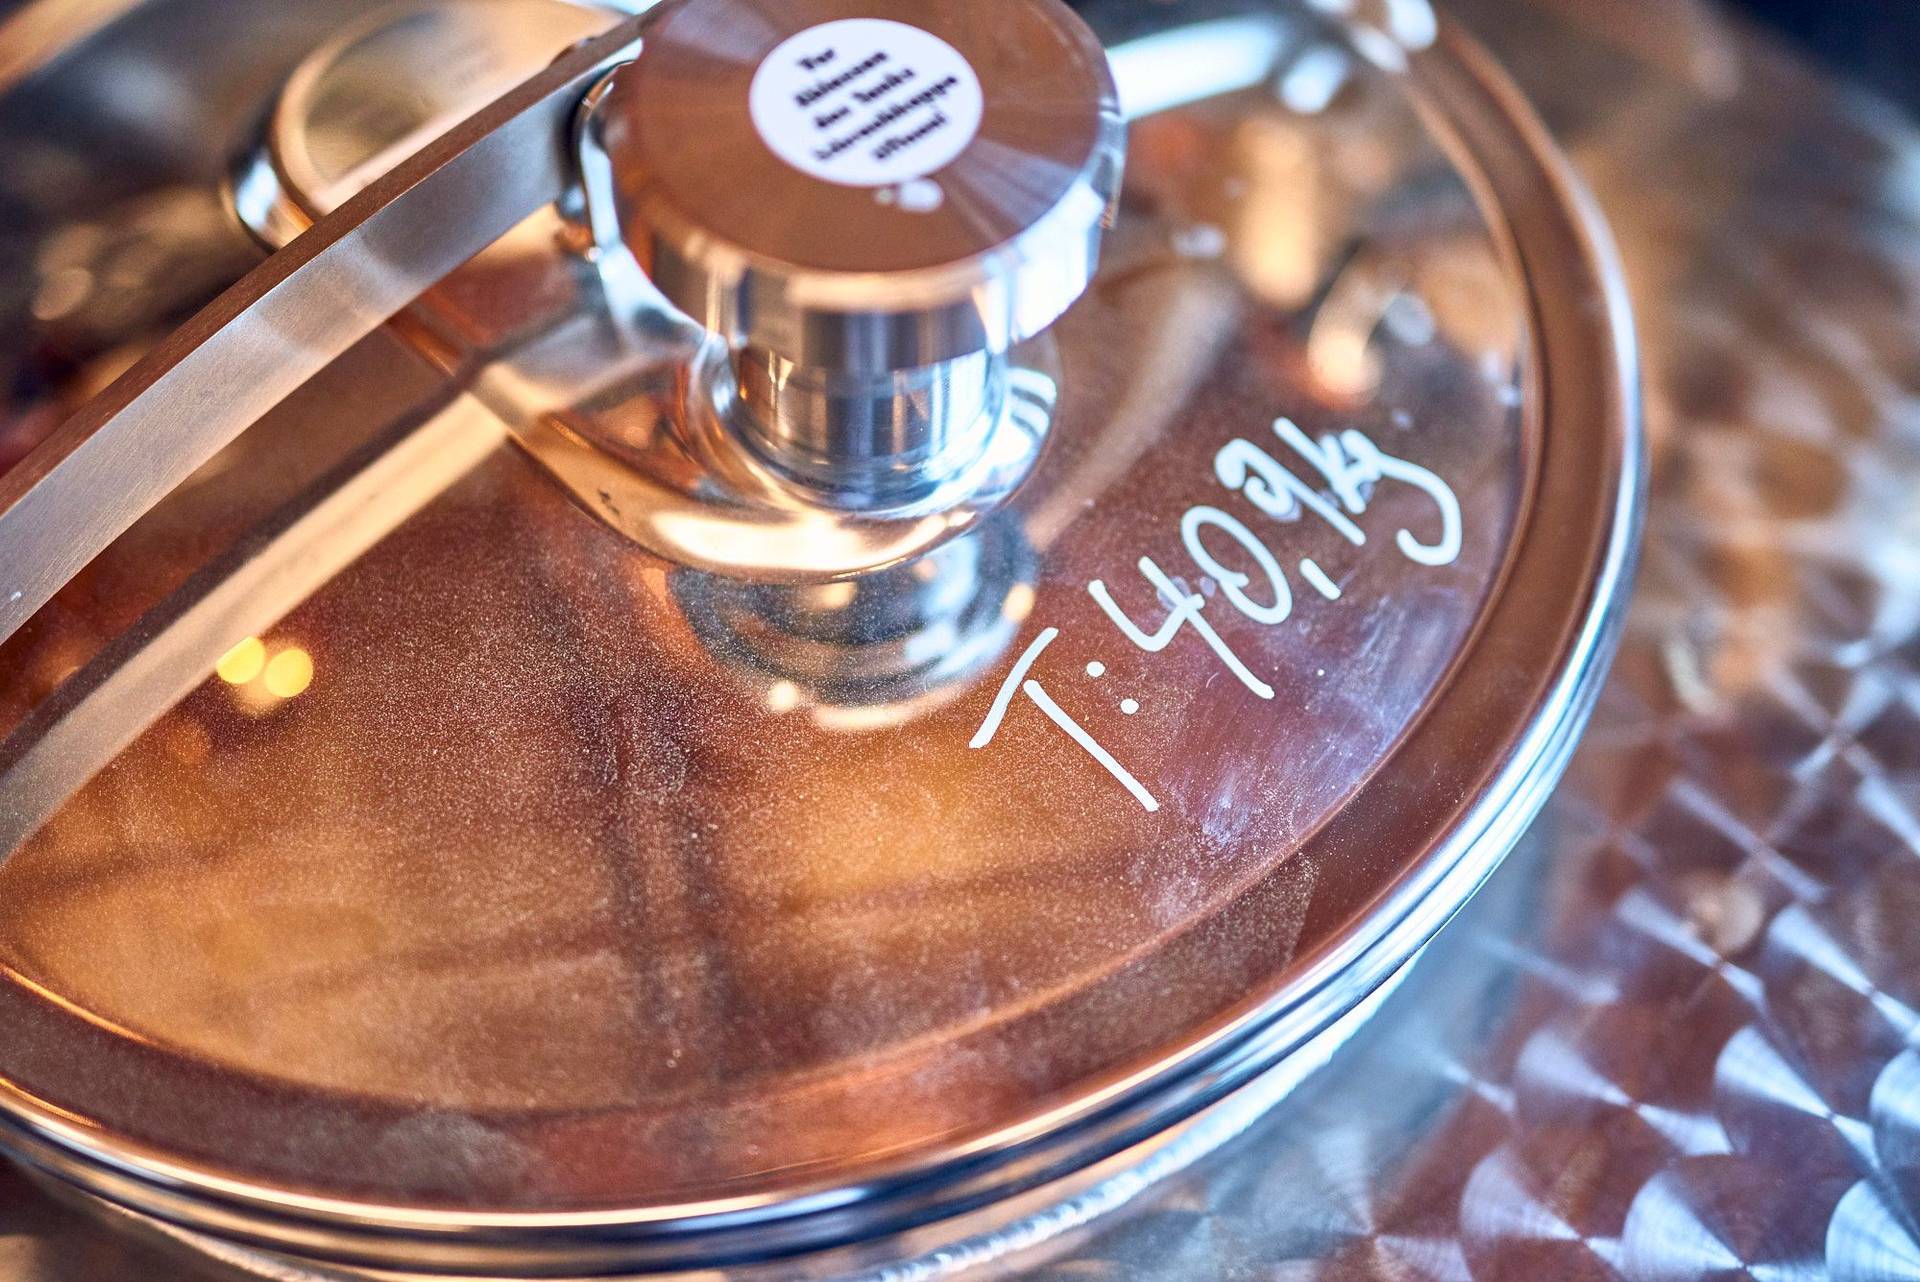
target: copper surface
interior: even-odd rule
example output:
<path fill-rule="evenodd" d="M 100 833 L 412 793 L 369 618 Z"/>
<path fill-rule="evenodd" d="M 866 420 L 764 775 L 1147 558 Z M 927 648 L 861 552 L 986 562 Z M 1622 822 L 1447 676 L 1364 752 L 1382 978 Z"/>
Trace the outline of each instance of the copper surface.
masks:
<path fill-rule="evenodd" d="M 870 1163 L 1046 1106 L 1057 1091 L 1157 1046 L 1339 930 L 1414 849 L 1296 856 L 1423 710 L 1474 625 L 1509 541 L 1518 495 L 1517 316 L 1479 353 L 1385 346 L 1372 430 L 1449 478 L 1476 519 L 1458 565 L 1411 568 L 1390 537 L 1398 525 L 1434 536 L 1433 503 L 1410 487 L 1382 487 L 1359 558 L 1330 530 L 1301 525 L 1291 554 L 1339 567 L 1359 609 L 1301 598 L 1297 626 L 1267 634 L 1222 624 L 1278 690 L 1263 707 L 1198 643 L 1131 657 L 1084 587 L 1105 575 L 1130 613 L 1149 618 L 1155 598 L 1132 564 L 1148 551 L 1178 568 L 1180 511 L 1219 494 L 1212 455 L 1288 411 L 1313 435 L 1354 420 L 1313 381 L 1288 319 L 1234 299 L 1232 277 L 1175 253 L 1172 229 L 1233 204 L 1236 132 L 1260 127 L 1237 109 L 1150 121 L 1129 237 L 1133 254 L 1056 331 L 1070 398 L 1058 446 L 1015 509 L 1046 561 L 1019 601 L 1024 646 L 1044 622 L 1067 633 L 1038 671 L 1161 793 L 1172 821 L 1144 810 L 1028 709 L 990 751 L 966 751 L 1012 653 L 944 705 L 855 737 L 770 702 L 769 683 L 702 651 L 667 592 L 671 569 L 583 517 L 520 456 L 506 451 L 354 564 L 275 629 L 314 654 L 321 678 L 291 706 L 261 721 L 216 677 L 143 737 L 2 871 L 10 899 L 11 1020 L 46 1033 L 16 1043 L 18 1071 L 60 1098 L 135 1087 L 157 1106 L 144 1139 L 337 1193 L 506 1209 L 722 1196 L 734 1184 Z M 1441 181 L 1431 234 L 1410 229 L 1400 255 L 1482 281 L 1481 307 L 1512 306 L 1464 188 Z M 1212 302 L 1217 343 L 1194 354 L 1153 303 L 1193 291 Z M 476 264 L 463 287 L 479 309 L 535 279 L 512 256 Z M 618 397 L 576 426 L 608 435 L 658 407 Z M 185 777 L 171 745 L 185 721 L 210 741 L 208 757 Z M 460 1146 L 388 1140 L 425 1109 Z M 1417 433 L 1391 416 L 1401 402 L 1447 418 L 1448 432 Z M 174 959 L 157 968 L 95 949 L 113 938 Z M 1172 372 L 1183 384 L 1179 400 L 1134 410 Z M 80 1005 L 90 1020 L 42 1005 L 35 988 Z M 88 1050 L 106 1028 L 131 1060 Z M 1109 888 L 1098 900 L 1057 891 L 1079 883 Z M 1374 110 L 1407 123 L 1385 87 Z M 286 1107 L 314 1091 L 325 1110 Z M 1122 694 L 1147 711 L 1116 716 Z"/>
<path fill-rule="evenodd" d="M 619 1170 L 595 1110 L 617 1105 L 668 1115 L 681 1090 L 792 1075 L 782 1115 L 649 1149 L 658 1162 L 804 1162 L 810 1137 L 843 1146 L 850 1126 L 883 1151 L 891 1128 L 955 1125 L 994 1103 L 992 1063 L 915 1077 L 913 1034 L 964 1027 L 976 1002 L 1138 944 L 1198 915 L 1243 875 L 1244 832 L 1195 828 L 1190 846 L 1129 862 L 1119 844 L 1141 821 L 1117 817 L 1087 777 L 1057 774 L 1057 746 L 1021 729 L 1009 764 L 954 769 L 943 761 L 889 786 L 916 738 L 896 733 L 858 752 L 814 724 L 765 725 L 765 684 L 712 664 L 676 625 L 665 573 L 574 512 L 515 456 L 505 455 L 296 614 L 286 630 L 318 654 L 322 677 L 271 721 L 254 721 L 212 682 L 182 708 L 223 764 L 210 793 L 179 796 L 158 729 L 89 790 L 133 844 L 106 880 L 77 869 L 43 882 L 36 964 L 157 1026 L 189 1030 L 209 1088 L 176 1099 L 230 1120 L 215 1082 L 242 1066 L 266 1094 L 317 1088 L 337 1117 L 452 1102 L 469 1117 L 563 1087 L 545 1125 L 556 1146 L 504 1147 L 492 1116 L 477 1130 L 454 1118 L 365 1155 L 350 1130 L 291 1135 L 318 1145 L 295 1159 L 435 1188 L 492 1192 L 528 1175 L 565 1178 L 557 1143 L 588 1157 L 596 1184 Z M 1283 833 L 1311 831 L 1421 703 L 1474 610 L 1494 548 L 1484 543 L 1459 578 L 1419 600 L 1420 629 L 1387 624 L 1378 649 L 1332 617 L 1298 652 L 1256 651 L 1295 680 L 1285 698 L 1339 722 L 1350 739 L 1282 741 L 1292 759 L 1322 749 L 1304 792 L 1289 773 Z M 1308 348 L 1282 327 L 1253 326 L 1210 354 L 1209 381 L 1183 391 L 1182 435 L 1155 439 L 1153 477 L 1204 470 L 1219 433 L 1247 431 L 1246 405 L 1268 398 L 1349 416 L 1374 388 L 1331 388 Z M 1232 714 L 1227 694 L 1064 648 L 1063 671 L 1099 658 L 1146 704 L 1179 703 L 1185 738 L 1115 740 L 1190 813 L 1222 788 L 1202 767 L 1245 734 L 1288 734 Z M 1137 306 L 1138 291 L 1166 302 L 1220 288 L 1214 271 L 1152 258 L 1110 285 L 1062 340 L 1068 368 L 1099 367 L 1137 405 L 1165 335 L 1115 343 L 1129 316 L 1182 314 Z M 1387 363 L 1381 382 L 1417 377 L 1472 426 L 1434 463 L 1461 477 L 1481 538 L 1498 543 L 1513 476 L 1501 441 L 1512 366 L 1491 382 Z M 1154 518 L 1178 517 L 1178 497 L 1136 480 L 1111 528 L 1096 520 L 1062 536 L 1060 583 L 1037 585 L 1033 616 L 1073 621 L 1080 583 Z M 605 858 L 661 832 L 660 804 L 730 776 L 779 781 L 707 799 L 727 830 L 644 867 Z M 1272 164 L 1272 139 L 1218 135 L 1203 114 L 1144 142 L 1166 173 L 1200 155 Z M 1107 1018 L 1077 1023 L 1075 1045 L 1128 1046 L 1188 1017 L 1180 1007 L 1114 999 Z M 1299 860 L 1255 906 L 1277 929 L 1254 946 L 1295 947 L 1292 927 L 1312 921 Z M 769 1011 L 740 1043 L 705 1037 L 695 1060 L 675 1055 L 674 1020 L 710 1017 L 717 999 L 726 1013 Z M 583 1013 L 515 1000 L 530 965 L 564 968 L 569 989 L 606 999 Z M 847 1089 L 810 1080 L 825 1055 L 874 1064 L 875 1038 L 905 1040 L 902 1056 Z M 952 839 L 937 824 L 942 795 L 990 790 L 993 824 Z M 210 969 L 180 974 L 138 956 L 157 928 L 194 941 Z M 1485 281 L 1494 258 L 1469 219 L 1439 231 L 1458 238 L 1445 259 Z M 1237 982 L 1217 943 L 1179 980 L 1199 1002 Z M 424 1015 L 397 1044 L 349 1034 L 382 1002 Z M 1317 694 L 1299 658 L 1362 655 L 1337 690 Z M 876 817 L 906 818 L 923 839 L 907 862 L 867 832 Z M 1052 465 L 1108 488 L 1126 483 L 1091 446 Z M 484 883 L 464 875 L 459 852 L 479 842 L 509 857 Z M 978 706 L 933 710 L 913 731 L 970 733 Z M 1098 900 L 1028 894 L 1041 879 L 1120 890 Z M 800 840 L 800 860 L 754 849 L 756 828 Z M 654 963 L 640 975 L 618 964 L 638 928 Z M 890 1113 L 886 1074 L 899 1068 L 914 1108 Z M 57 872 L 53 839 L 15 865 Z M 550 667 L 517 661 L 558 641 L 566 662 Z M 481 754 L 512 769 L 485 779 L 463 766 Z M 88 962 L 61 916 L 88 922 Z M 1463 309 L 1501 351 L 1512 335 Z M 609 810 L 605 779 L 640 784 Z M 195 857 L 195 841 L 242 853 L 239 859 Z M 1234 784 L 1273 793 L 1275 779 L 1259 772 Z M 605 749 L 582 766 L 572 750 L 585 738 Z M 135 945 L 101 969 L 99 944 Z M 1013 1091 L 1041 1090 L 1030 1063 Z M 1009 831 L 1030 842 L 1016 853 L 994 838 Z M 1194 1276 L 1192 1259 L 1166 1265 L 1168 1276 Z M 1208 190 L 1185 173 L 1167 191 Z M 384 787 L 403 804 L 376 811 Z"/>
<path fill-rule="evenodd" d="M 1641 0 L 1520 11 L 1490 0 L 1470 8 L 1571 143 L 1620 234 L 1646 326 L 1653 423 L 1662 440 L 1646 588 L 1593 736 L 1548 819 L 1331 1080 L 1136 1215 L 1027 1272 L 1048 1282 L 1293 1276 L 1329 1279 L 1699 1278 L 1764 1262 L 1843 1279 L 1900 1279 L 1920 1272 L 1902 1085 L 1912 1057 L 1872 1028 L 1903 1005 L 1894 935 L 1872 923 L 1914 921 L 1900 894 L 1914 845 L 1914 592 L 1897 550 L 1910 547 L 1914 437 L 1899 408 L 1913 389 L 1916 295 L 1912 199 L 1889 181 L 1920 145 L 1912 128 L 1834 88 L 1704 8 Z M 13 1180 L 0 1213 L 9 1282 L 187 1277 L 196 1269 L 120 1241 Z M 1760 954 L 1817 942 L 1825 968 L 1760 968 Z M 1769 1199 L 1783 1187 L 1803 1193 L 1783 1212 Z"/>

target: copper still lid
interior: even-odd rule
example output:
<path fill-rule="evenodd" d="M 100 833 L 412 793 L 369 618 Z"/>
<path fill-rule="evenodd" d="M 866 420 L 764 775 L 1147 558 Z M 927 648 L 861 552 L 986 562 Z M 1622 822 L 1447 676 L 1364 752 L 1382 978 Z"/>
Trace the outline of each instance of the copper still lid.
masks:
<path fill-rule="evenodd" d="M 797 1256 L 838 1274 L 926 1255 L 1094 1189 L 1196 1133 L 1399 974 L 1525 830 L 1576 741 L 1610 655 L 1633 562 L 1641 468 L 1629 323 L 1606 236 L 1527 109 L 1468 39 L 1421 4 L 968 2 L 910 22 L 909 5 L 810 0 L 802 22 L 741 0 L 681 0 L 631 22 L 567 5 L 497 0 L 383 12 L 311 55 L 229 194 L 270 243 L 356 217 L 379 149 L 430 140 L 444 120 L 336 114 L 385 75 L 493 96 L 593 31 L 628 41 L 581 128 L 582 194 L 533 214 L 284 401 L 119 536 L 0 649 L 0 1140 L 29 1163 L 144 1216 L 281 1257 L 375 1270 L 547 1276 L 702 1269 Z M 753 112 L 765 68 L 791 55 L 825 90 L 946 117 L 864 168 L 793 148 Z M 699 93 L 650 98 L 649 58 L 735 113 L 703 136 Z M 873 229 L 941 220 L 923 259 L 889 240 L 864 267 Z M 800 573 L 840 531 L 870 568 Z M 954 154 L 924 172 L 898 158 L 946 130 Z M 34 551 L 0 542 L 0 597 Z M 834 53 L 791 43 L 836 24 Z"/>

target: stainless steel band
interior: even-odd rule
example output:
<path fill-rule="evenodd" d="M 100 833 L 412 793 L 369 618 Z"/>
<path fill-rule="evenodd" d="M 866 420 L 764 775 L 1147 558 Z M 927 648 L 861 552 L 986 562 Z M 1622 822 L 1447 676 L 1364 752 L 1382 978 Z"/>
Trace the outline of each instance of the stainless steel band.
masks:
<path fill-rule="evenodd" d="M 580 46 L 388 174 L 229 290 L 75 415 L 0 482 L 0 643 L 12 635 L 102 550 L 251 423 L 452 270 L 564 191 L 572 179 L 569 142 L 575 107 L 607 65 L 635 45 L 642 19 L 635 18 Z"/>

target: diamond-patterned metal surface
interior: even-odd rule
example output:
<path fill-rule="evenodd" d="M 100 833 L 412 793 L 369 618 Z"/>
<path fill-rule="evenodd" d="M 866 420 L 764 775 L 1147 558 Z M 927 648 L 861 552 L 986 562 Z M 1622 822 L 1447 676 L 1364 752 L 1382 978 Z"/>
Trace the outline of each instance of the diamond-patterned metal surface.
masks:
<path fill-rule="evenodd" d="M 1521 852 L 1438 944 L 1383 1014 L 1325 1074 L 1226 1150 L 1028 1268 L 1044 1282 L 1157 1282 L 1164 1279 L 1487 1282 L 1822 1278 L 1858 1282 L 1920 1278 L 1920 352 L 1920 134 L 1891 111 L 1841 91 L 1711 10 L 1682 0 L 1470 0 L 1462 8 L 1542 103 L 1611 215 L 1630 268 L 1646 352 L 1656 491 L 1640 594 L 1619 669 L 1568 782 Z M 122 1243 L 0 1173 L 0 1278 L 7 1282 L 183 1278 L 183 1266 Z"/>

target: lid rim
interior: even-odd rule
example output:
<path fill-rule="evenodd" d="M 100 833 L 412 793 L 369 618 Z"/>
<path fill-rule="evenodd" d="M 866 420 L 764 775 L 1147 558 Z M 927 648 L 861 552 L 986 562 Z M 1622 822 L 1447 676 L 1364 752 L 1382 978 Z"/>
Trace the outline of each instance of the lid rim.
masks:
<path fill-rule="evenodd" d="M 605 1247 L 624 1260 L 642 1258 L 650 1242 L 665 1260 L 725 1234 L 763 1230 L 754 1246 L 764 1251 L 770 1234 L 793 1240 L 773 1249 L 788 1254 L 829 1248 L 848 1231 L 837 1222 L 855 1211 L 884 1233 L 891 1206 L 894 1226 L 952 1215 L 980 1173 L 998 1174 L 997 1188 L 1018 1187 L 1009 1171 L 1022 1160 L 1083 1167 L 1113 1152 L 1150 1122 L 1123 1118 L 1143 1109 L 1162 1127 L 1175 1125 L 1272 1065 L 1374 990 L 1458 908 L 1519 838 L 1562 771 L 1591 709 L 1619 638 L 1646 489 L 1630 322 L 1616 256 L 1590 199 L 1510 85 L 1468 38 L 1446 23 L 1437 55 L 1412 58 L 1413 78 L 1459 75 L 1451 93 L 1477 90 L 1518 131 L 1512 140 L 1541 172 L 1578 261 L 1613 323 L 1599 328 L 1608 358 L 1587 397 L 1608 406 L 1605 454 L 1619 464 L 1609 486 L 1598 486 L 1597 563 L 1553 642 L 1556 663 L 1538 682 L 1533 714 L 1506 738 L 1490 787 L 1456 812 L 1441 838 L 1374 900 L 1403 906 L 1386 921 L 1374 915 L 1319 945 L 1316 956 L 1207 1035 L 1187 1040 L 1182 1052 L 1081 1096 L 1076 1119 L 1042 1115 L 915 1164 L 916 1175 L 885 1172 L 831 1195 L 820 1189 L 642 1210 L 579 1214 L 398 1213 L 392 1208 L 294 1196 L 150 1157 L 137 1145 L 117 1145 L 0 1082 L 0 1136 L 35 1166 L 92 1192 L 204 1231 L 210 1209 L 234 1238 L 329 1259 L 393 1265 L 401 1241 L 429 1267 L 535 1256 L 549 1265 Z M 1502 573 L 1539 546 L 1530 503 Z M 1554 418 L 1573 414 L 1547 387 L 1538 430 L 1549 440 Z M 1448 677 L 1449 687 L 1481 652 L 1486 638 L 1478 626 Z M 1538 290 L 1527 292 L 1535 346 L 1548 342 Z M 1429 728 L 1425 717 L 1406 731 L 1390 756 Z M 1512 236 L 1523 276 L 1540 266 Z M 1564 299 L 1555 305 L 1577 311 L 1583 303 Z"/>

